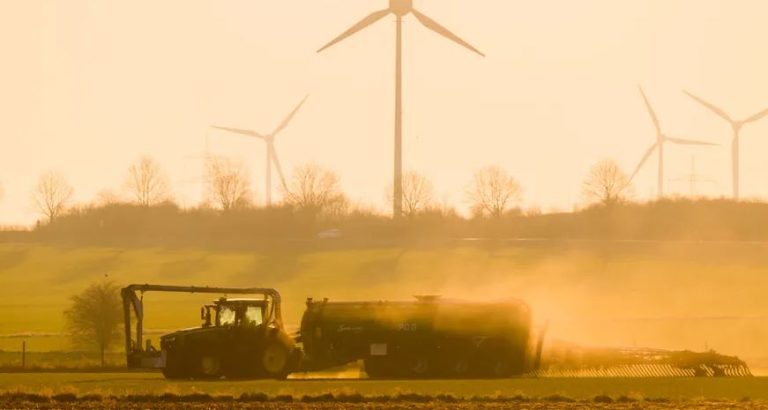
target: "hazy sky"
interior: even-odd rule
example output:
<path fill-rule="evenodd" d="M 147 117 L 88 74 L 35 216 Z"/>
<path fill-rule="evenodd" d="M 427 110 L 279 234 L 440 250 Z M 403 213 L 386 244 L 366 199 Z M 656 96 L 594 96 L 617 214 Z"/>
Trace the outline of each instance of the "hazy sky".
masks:
<path fill-rule="evenodd" d="M 201 198 L 202 154 L 206 151 L 242 158 L 249 166 L 258 200 L 264 198 L 264 146 L 260 142 L 207 130 L 211 123 L 269 131 L 307 94 L 311 94 L 304 108 L 276 142 L 285 171 L 311 160 L 337 171 L 350 197 L 385 209 L 385 188 L 391 184 L 393 131 L 394 18 L 388 18 L 319 55 L 314 51 L 367 14 L 388 4 L 383 0 L 104 1 L 6 0 L 0 2 L 0 182 L 5 193 L 0 203 L 0 224 L 30 223 L 38 217 L 29 197 L 38 176 L 47 169 L 59 170 L 75 185 L 77 201 L 90 201 L 102 189 L 120 190 L 129 163 L 146 153 L 163 163 L 181 204 L 192 205 Z M 653 139 L 653 129 L 636 87 L 642 83 L 668 133 L 723 143 L 723 148 L 667 147 L 668 192 L 688 193 L 688 183 L 674 180 L 689 173 L 694 155 L 699 174 L 716 182 L 699 184 L 699 193 L 714 195 L 730 194 L 730 126 L 680 93 L 686 87 L 741 118 L 768 107 L 768 60 L 766 50 L 768 2 L 761 0 L 542 0 L 414 0 L 415 6 L 488 54 L 483 59 L 425 29 L 411 16 L 404 25 L 404 164 L 434 180 L 438 198 L 464 208 L 464 190 L 475 168 L 496 163 L 518 178 L 524 189 L 524 205 L 568 210 L 581 201 L 580 184 L 592 163 L 611 156 L 630 172 Z M 768 197 L 768 124 L 768 120 L 744 128 L 742 143 L 742 193 L 748 197 Z M 636 197 L 649 198 L 655 190 L 656 158 L 636 178 Z"/>

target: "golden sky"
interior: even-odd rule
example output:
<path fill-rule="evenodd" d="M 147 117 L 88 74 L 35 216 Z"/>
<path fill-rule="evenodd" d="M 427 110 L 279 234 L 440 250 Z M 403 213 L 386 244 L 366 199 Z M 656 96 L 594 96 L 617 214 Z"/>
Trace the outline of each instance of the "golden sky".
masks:
<path fill-rule="evenodd" d="M 259 200 L 264 196 L 264 145 L 259 142 L 207 130 L 213 124 L 269 131 L 307 94 L 311 96 L 292 124 L 276 140 L 277 149 L 286 172 L 307 161 L 315 161 L 340 173 L 345 190 L 353 199 L 386 209 L 385 188 L 391 184 L 394 92 L 394 18 L 387 18 L 319 55 L 314 51 L 370 12 L 387 6 L 385 0 L 280 0 L 203 1 L 6 0 L 0 1 L 0 182 L 5 193 L 0 203 L 0 224 L 29 223 L 38 218 L 29 197 L 38 175 L 51 168 L 62 172 L 76 188 L 77 201 L 89 201 L 102 189 L 120 190 L 129 163 L 146 153 L 163 162 L 181 204 L 193 205 L 201 198 L 202 154 L 207 150 L 247 161 Z M 518 179 L 524 188 L 524 206 L 568 210 L 582 201 L 580 185 L 591 164 L 604 157 L 615 158 L 629 173 L 654 139 L 653 129 L 636 87 L 642 83 L 669 134 L 724 143 L 720 148 L 667 147 L 668 192 L 688 193 L 689 183 L 673 180 L 689 173 L 694 155 L 698 173 L 715 182 L 698 184 L 701 195 L 730 194 L 730 126 L 681 94 L 685 87 L 742 118 L 768 107 L 767 2 L 763 0 L 540 0 L 413 0 L 416 7 L 485 52 L 483 59 L 433 33 L 408 16 L 404 28 L 404 165 L 433 179 L 438 198 L 465 208 L 464 189 L 476 168 L 498 163 Z M 742 192 L 745 197 L 768 197 L 768 124 L 768 120 L 745 127 L 742 140 Z M 655 191 L 655 157 L 637 177 L 635 189 L 638 199 L 650 198 Z"/>

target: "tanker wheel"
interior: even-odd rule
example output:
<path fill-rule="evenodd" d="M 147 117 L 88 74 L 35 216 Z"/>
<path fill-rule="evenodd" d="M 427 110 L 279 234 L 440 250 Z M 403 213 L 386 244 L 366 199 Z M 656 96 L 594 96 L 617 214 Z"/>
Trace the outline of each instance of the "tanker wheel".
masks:
<path fill-rule="evenodd" d="M 222 361 L 220 357 L 216 355 L 212 354 L 204 354 L 199 357 L 198 362 L 198 373 L 201 378 L 208 379 L 216 379 L 221 378 L 223 373 L 222 368 Z"/>
<path fill-rule="evenodd" d="M 512 372 L 512 367 L 510 362 L 505 358 L 500 358 L 493 360 L 490 364 L 489 369 L 490 376 L 494 378 L 505 378 L 510 376 Z"/>
<path fill-rule="evenodd" d="M 485 355 L 484 357 L 480 357 L 473 361 L 470 371 L 473 377 L 490 378 L 505 378 L 510 377 L 513 373 L 513 366 L 510 360 L 506 357 L 502 355 Z"/>
<path fill-rule="evenodd" d="M 363 365 L 365 373 L 367 374 L 369 378 L 382 378 L 391 377 L 392 375 L 388 365 L 387 361 L 381 358 L 377 357 L 369 357 L 363 360 Z"/>
<path fill-rule="evenodd" d="M 474 357 L 472 361 L 470 373 L 475 377 L 488 378 L 503 378 L 511 374 L 511 365 L 506 356 L 500 352 L 493 350 L 487 350 Z"/>
<path fill-rule="evenodd" d="M 424 378 L 430 375 L 432 368 L 431 364 L 431 360 L 425 355 L 418 355 L 408 360 L 409 364 L 407 367 L 407 374 L 412 377 L 419 378 Z"/>
<path fill-rule="evenodd" d="M 262 354 L 262 358 L 261 363 L 263 368 L 268 376 L 280 380 L 287 378 L 289 371 L 288 367 L 290 356 L 288 349 L 285 346 L 278 342 L 270 342 L 265 348 Z"/>
<path fill-rule="evenodd" d="M 450 361 L 446 369 L 446 376 L 453 378 L 466 378 L 470 375 L 471 365 L 469 358 L 463 357 L 459 357 Z"/>

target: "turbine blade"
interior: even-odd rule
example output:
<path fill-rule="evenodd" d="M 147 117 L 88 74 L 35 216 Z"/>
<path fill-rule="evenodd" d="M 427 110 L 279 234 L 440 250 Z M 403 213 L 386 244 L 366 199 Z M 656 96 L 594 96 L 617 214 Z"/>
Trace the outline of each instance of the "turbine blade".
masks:
<path fill-rule="evenodd" d="M 733 123 L 734 121 L 726 112 L 713 104 L 708 102 L 697 96 L 685 90 L 682 91 L 691 98 L 703 105 L 717 115 L 729 122 Z"/>
<path fill-rule="evenodd" d="M 372 13 L 354 25 L 346 31 L 318 50 L 318 53 L 345 39 L 350 36 L 372 24 L 383 18 L 391 12 L 389 8 L 382 10 Z"/>
<path fill-rule="evenodd" d="M 262 135 L 256 132 L 255 131 L 228 127 L 212 126 L 211 128 L 217 129 L 229 132 L 258 138 L 262 139 L 266 138 Z"/>
<path fill-rule="evenodd" d="M 270 141 L 268 144 L 269 155 L 270 155 L 273 161 L 275 167 L 278 173 L 281 183 L 284 192 L 287 192 L 287 186 L 285 178 L 283 173 L 282 168 L 275 149 L 274 144 Z"/>
<path fill-rule="evenodd" d="M 676 144 L 686 145 L 709 146 L 719 146 L 720 144 L 688 139 L 678 138 L 666 137 L 665 140 Z"/>
<path fill-rule="evenodd" d="M 651 104 L 643 90 L 641 86 L 638 86 L 640 92 L 648 111 L 650 116 L 652 120 L 658 136 L 661 132 L 660 123 L 656 114 Z"/>
<path fill-rule="evenodd" d="M 653 153 L 656 148 L 657 148 L 658 144 L 654 143 L 646 152 L 637 166 L 629 179 L 630 183 L 638 173 L 642 167 L 647 161 Z"/>
<path fill-rule="evenodd" d="M 277 128 L 273 131 L 272 136 L 274 136 L 280 132 L 286 127 L 302 106 L 304 104 L 308 97 L 308 95 L 304 97 L 304 98 L 296 107 L 282 122 Z"/>
<path fill-rule="evenodd" d="M 757 121 L 768 115 L 768 109 L 766 109 L 750 117 L 743 121 L 743 123 L 748 123 Z"/>
<path fill-rule="evenodd" d="M 429 29 L 443 36 L 484 57 L 486 56 L 474 47 L 438 23 L 417 10 L 412 8 L 412 12 L 423 25 Z"/>

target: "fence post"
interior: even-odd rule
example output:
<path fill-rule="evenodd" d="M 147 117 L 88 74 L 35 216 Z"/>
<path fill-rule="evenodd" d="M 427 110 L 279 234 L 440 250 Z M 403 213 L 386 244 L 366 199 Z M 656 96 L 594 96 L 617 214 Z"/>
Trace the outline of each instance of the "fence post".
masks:
<path fill-rule="evenodd" d="M 26 366 L 26 341 L 22 341 L 22 368 L 23 370 Z"/>

